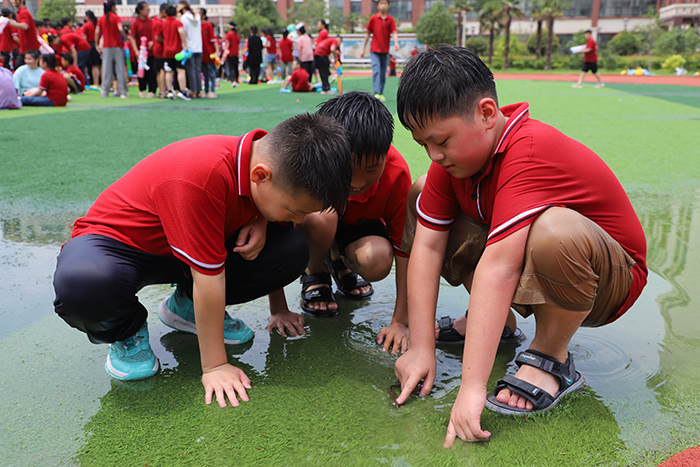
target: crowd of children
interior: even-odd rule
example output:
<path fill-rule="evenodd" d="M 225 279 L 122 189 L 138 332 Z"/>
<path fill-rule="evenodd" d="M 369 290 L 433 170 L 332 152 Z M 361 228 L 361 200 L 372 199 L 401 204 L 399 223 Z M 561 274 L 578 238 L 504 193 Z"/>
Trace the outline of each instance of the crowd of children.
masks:
<path fill-rule="evenodd" d="M 48 20 L 34 20 L 22 0 L 11 0 L 17 12 L 4 8 L 0 17 L 0 59 L 3 67 L 18 75 L 15 80 L 18 101 L 29 89 L 39 88 L 43 93 L 27 97 L 46 97 L 46 90 L 39 87 L 39 80 L 45 69 L 43 64 L 57 63 L 55 68 L 67 81 L 66 93 L 80 93 L 86 89 L 99 90 L 102 97 L 115 96 L 127 99 L 130 82 L 138 80 L 139 98 L 164 98 L 189 100 L 193 98 L 217 98 L 216 90 L 221 80 L 228 80 L 234 87 L 238 86 L 241 70 L 247 71 L 246 83 L 289 84 L 294 71 L 300 68 L 307 71 L 306 81 L 310 84 L 315 77 L 322 93 L 332 93 L 329 80 L 331 66 L 339 61 L 339 39 L 328 37 L 327 24 L 322 20 L 316 25 L 319 31 L 315 40 L 310 38 L 303 23 L 283 29 L 280 34 L 271 28 L 259 31 L 256 25 L 251 26 L 248 37 L 240 38 L 235 21 L 231 21 L 223 38 L 218 35 L 214 26 L 208 21 L 206 8 L 193 9 L 187 1 L 160 5 L 158 14 L 152 16 L 149 4 L 143 0 L 137 3 L 130 23 L 117 15 L 115 0 L 105 0 L 103 13 L 99 18 L 90 10 L 86 11 L 84 23 L 74 24 L 70 18 L 63 18 L 58 24 Z M 64 105 L 70 97 L 58 99 L 26 99 L 25 105 Z M 301 85 L 300 73 L 295 74 L 293 90 L 302 92 L 312 90 L 311 86 Z M 54 59 L 43 59 L 41 55 L 53 55 Z"/>

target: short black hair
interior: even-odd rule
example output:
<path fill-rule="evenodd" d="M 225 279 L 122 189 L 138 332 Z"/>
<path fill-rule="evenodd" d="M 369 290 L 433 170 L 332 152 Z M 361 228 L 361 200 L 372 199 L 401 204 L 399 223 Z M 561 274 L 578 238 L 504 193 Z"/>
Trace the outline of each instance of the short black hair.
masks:
<path fill-rule="evenodd" d="M 590 29 L 588 29 L 584 31 L 584 35 L 586 33 L 588 33 L 592 34 L 592 30 Z"/>
<path fill-rule="evenodd" d="M 57 62 L 55 54 L 51 53 L 47 53 L 49 54 L 44 54 L 41 56 L 41 60 L 51 69 L 55 70 L 57 67 Z"/>
<path fill-rule="evenodd" d="M 257 35 L 258 31 L 258 29 L 257 25 L 251 25 L 250 27 L 250 31 L 252 35 Z"/>
<path fill-rule="evenodd" d="M 279 187 L 289 193 L 296 194 L 300 191 L 319 201 L 323 211 L 332 208 L 339 212 L 343 211 L 350 193 L 353 163 L 346 131 L 333 117 L 316 113 L 302 113 L 280 123 L 269 132 L 271 166 L 278 178 Z"/>
<path fill-rule="evenodd" d="M 25 52 L 24 56 L 28 55 L 32 56 L 35 60 L 39 59 L 41 57 L 41 53 L 40 51 L 36 49 L 32 49 Z"/>
<path fill-rule="evenodd" d="M 168 5 L 166 8 L 165 13 L 166 11 L 166 16 L 171 17 L 172 17 L 176 16 L 177 12 L 177 10 L 175 6 L 173 5 Z"/>
<path fill-rule="evenodd" d="M 71 53 L 65 53 L 60 56 L 64 59 L 71 65 L 74 63 L 74 59 Z"/>
<path fill-rule="evenodd" d="M 384 104 L 367 92 L 353 91 L 330 99 L 319 105 L 318 114 L 328 115 L 336 119 L 345 129 L 348 133 L 351 151 L 356 165 L 360 165 L 363 159 L 370 161 L 381 157 L 385 157 L 389 150 L 393 138 L 394 122 L 392 115 Z"/>
<path fill-rule="evenodd" d="M 410 58 L 403 71 L 397 94 L 397 111 L 400 122 L 408 129 L 423 128 L 427 120 L 434 118 L 447 118 L 458 115 L 470 120 L 475 107 L 481 98 L 490 97 L 497 103 L 497 94 L 492 72 L 474 52 L 462 47 L 441 45 L 436 48 L 431 48 Z"/>

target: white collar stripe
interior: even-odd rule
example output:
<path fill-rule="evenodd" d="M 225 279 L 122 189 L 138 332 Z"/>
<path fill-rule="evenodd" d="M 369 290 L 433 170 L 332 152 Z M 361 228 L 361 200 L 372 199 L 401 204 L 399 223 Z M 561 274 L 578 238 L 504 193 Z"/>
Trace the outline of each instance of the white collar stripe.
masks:
<path fill-rule="evenodd" d="M 547 205 L 528 210 L 514 217 L 502 224 L 496 228 L 488 235 L 488 240 L 495 236 L 511 227 L 519 222 L 524 219 L 548 208 L 551 205 Z"/>

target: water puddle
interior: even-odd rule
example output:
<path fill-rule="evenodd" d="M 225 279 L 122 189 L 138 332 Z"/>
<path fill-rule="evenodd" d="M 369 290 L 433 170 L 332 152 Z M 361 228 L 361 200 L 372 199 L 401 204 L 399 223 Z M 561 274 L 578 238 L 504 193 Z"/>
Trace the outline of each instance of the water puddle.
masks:
<path fill-rule="evenodd" d="M 305 317 L 307 335 L 288 339 L 267 332 L 267 299 L 228 308 L 231 314 L 245 321 L 257 334 L 246 347 L 228 346 L 229 358 L 252 379 L 251 401 L 237 409 L 221 410 L 203 405 L 196 337 L 170 330 L 157 319 L 156 306 L 173 291 L 169 285 L 147 287 L 139 296 L 149 310 L 150 341 L 163 366 L 158 376 L 141 382 L 123 383 L 110 380 L 103 369 L 107 347 L 91 345 L 83 335 L 64 324 L 53 312 L 51 283 L 56 255 L 79 211 L 19 215 L 0 213 L 0 323 L 0 413 L 4 414 L 0 437 L 0 465 L 69 465 L 111 459 L 109 442 L 124 436 L 145 452 L 128 454 L 128 464 L 155 462 L 152 454 L 174 461 L 185 456 L 225 465 L 244 455 L 253 464 L 295 462 L 324 465 L 339 463 L 341 459 L 362 459 L 368 464 L 406 466 L 442 459 L 446 466 L 456 458 L 465 465 L 501 458 L 489 448 L 500 441 L 513 444 L 526 462 L 529 451 L 541 462 L 544 455 L 565 460 L 566 447 L 545 454 L 515 440 L 524 436 L 547 437 L 546 424 L 569 431 L 590 420 L 611 444 L 603 454 L 589 450 L 590 459 L 577 463 L 638 462 L 647 466 L 686 445 L 696 444 L 700 419 L 697 389 L 700 378 L 700 322 L 697 315 L 700 220 L 698 196 L 631 194 L 643 224 L 649 245 L 650 282 L 635 306 L 620 320 L 604 328 L 579 330 L 570 346 L 578 370 L 586 376 L 590 388 L 542 424 L 484 414 L 483 424 L 496 434 L 490 444 L 444 451 L 439 446 L 460 381 L 461 348 L 441 347 L 437 349 L 437 379 L 431 395 L 422 401 L 415 396 L 401 409 L 392 406 L 388 390 L 396 381 L 393 368 L 395 358 L 376 345 L 376 333 L 390 322 L 394 297 L 393 276 L 375 285 L 375 295 L 365 303 L 341 301 L 343 312 L 334 320 Z M 528 339 L 518 348 L 500 349 L 492 375 L 492 382 L 513 368 L 515 351 L 525 349 L 534 335 L 534 319 L 518 321 Z M 438 315 L 460 316 L 468 305 L 468 296 L 460 289 L 442 285 Z M 292 284 L 285 289 L 290 309 L 298 311 L 299 284 Z"/>

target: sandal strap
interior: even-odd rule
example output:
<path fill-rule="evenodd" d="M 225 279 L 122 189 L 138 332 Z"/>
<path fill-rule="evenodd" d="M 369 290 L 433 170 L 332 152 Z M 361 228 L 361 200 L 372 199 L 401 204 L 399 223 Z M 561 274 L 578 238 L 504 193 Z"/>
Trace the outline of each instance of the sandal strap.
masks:
<path fill-rule="evenodd" d="M 309 287 L 315 285 L 327 285 L 329 289 L 332 286 L 331 277 L 328 272 L 320 272 L 322 273 L 311 274 L 309 275 L 305 274 L 301 276 L 300 280 L 302 287 L 302 293 L 306 292 Z"/>
<path fill-rule="evenodd" d="M 348 293 L 352 290 L 367 286 L 371 284 L 365 280 L 358 274 L 351 271 L 343 276 L 337 283 L 339 289 L 344 293 Z"/>
<path fill-rule="evenodd" d="M 570 353 L 568 353 L 566 362 L 562 363 L 551 357 L 535 350 L 529 349 L 518 354 L 514 362 L 519 366 L 528 365 L 540 369 L 556 377 L 560 383 L 560 390 L 564 389 L 573 384 L 576 379 L 576 373 L 573 361 Z"/>
<path fill-rule="evenodd" d="M 498 381 L 495 389 L 494 394 L 498 394 L 502 389 L 506 388 L 520 395 L 530 401 L 533 405 L 533 410 L 540 410 L 551 405 L 554 399 L 550 394 L 538 387 L 516 377 L 511 375 L 506 375 Z"/>
<path fill-rule="evenodd" d="M 439 319 L 438 323 L 440 331 L 452 328 L 454 321 L 450 316 L 444 316 Z"/>
<path fill-rule="evenodd" d="M 301 293 L 304 303 L 327 302 L 336 302 L 334 295 L 329 287 L 321 287 L 311 290 L 305 290 Z"/>

